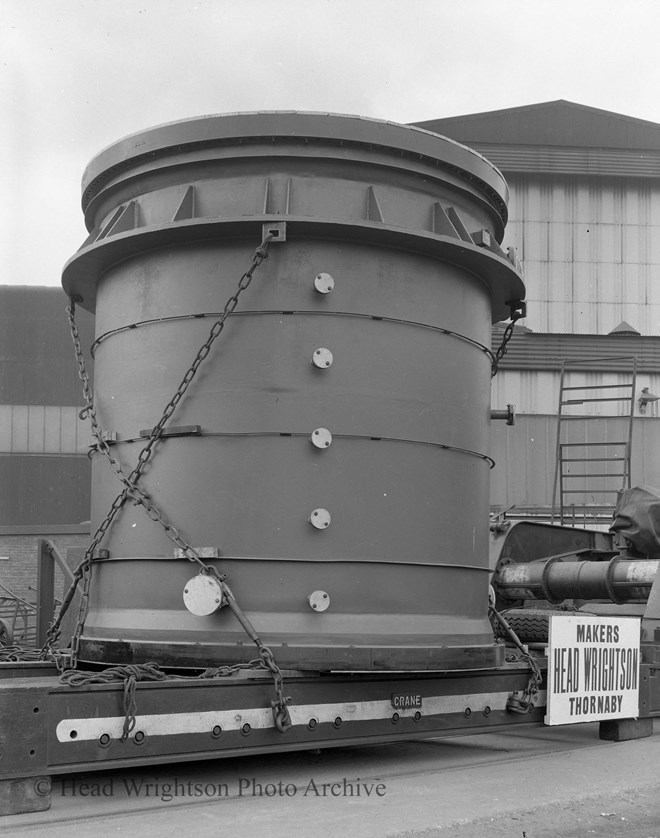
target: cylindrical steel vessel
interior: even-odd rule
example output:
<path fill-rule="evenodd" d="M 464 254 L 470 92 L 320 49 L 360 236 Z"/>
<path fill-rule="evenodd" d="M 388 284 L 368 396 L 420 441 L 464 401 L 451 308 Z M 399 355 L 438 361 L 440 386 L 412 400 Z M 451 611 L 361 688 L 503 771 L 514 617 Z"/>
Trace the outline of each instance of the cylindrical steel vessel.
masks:
<path fill-rule="evenodd" d="M 129 137 L 99 154 L 85 172 L 82 195 L 90 237 L 64 268 L 63 288 L 96 316 L 94 393 L 100 422 L 113 440 L 112 450 L 128 474 L 161 414 L 262 241 L 263 225 L 280 233 L 173 417 L 138 485 L 193 546 L 219 549 L 216 566 L 280 666 L 302 669 L 456 669 L 494 666 L 502 660 L 487 619 L 491 322 L 509 316 L 508 303 L 524 296 L 518 268 L 499 248 L 506 220 L 507 189 L 500 173 L 478 154 L 443 137 L 405 126 L 354 117 L 293 113 L 257 113 L 207 117 L 167 125 Z M 188 612 L 181 593 L 198 568 L 175 554 L 174 544 L 140 506 L 125 505 L 102 544 L 109 556 L 94 562 L 88 610 L 80 641 L 81 660 L 110 662 L 156 660 L 164 664 L 195 666 L 254 658 L 254 647 L 228 607 L 208 617 Z M 99 453 L 93 456 L 92 525 L 102 521 L 122 485 Z"/>

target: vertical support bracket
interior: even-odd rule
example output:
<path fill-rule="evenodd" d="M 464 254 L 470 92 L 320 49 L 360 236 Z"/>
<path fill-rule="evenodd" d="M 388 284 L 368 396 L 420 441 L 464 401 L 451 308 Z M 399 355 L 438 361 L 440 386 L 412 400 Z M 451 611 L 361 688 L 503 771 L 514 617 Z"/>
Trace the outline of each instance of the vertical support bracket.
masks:
<path fill-rule="evenodd" d="M 38 646 L 42 647 L 46 641 L 48 627 L 52 619 L 54 607 L 54 576 L 55 564 L 50 543 L 47 539 L 39 538 L 37 544 L 37 598 L 36 641 Z"/>

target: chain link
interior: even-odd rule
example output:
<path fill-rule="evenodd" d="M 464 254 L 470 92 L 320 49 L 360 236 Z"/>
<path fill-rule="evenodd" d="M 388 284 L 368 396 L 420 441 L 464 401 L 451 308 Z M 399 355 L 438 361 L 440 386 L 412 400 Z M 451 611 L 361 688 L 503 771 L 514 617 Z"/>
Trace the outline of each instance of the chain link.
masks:
<path fill-rule="evenodd" d="M 206 341 L 200 348 L 195 358 L 183 378 L 175 393 L 166 406 L 158 423 L 153 429 L 148 442 L 139 455 L 138 462 L 127 480 L 132 484 L 138 479 L 151 456 L 153 449 L 165 426 L 173 414 L 195 376 L 199 368 L 208 355 L 215 340 L 221 335 L 227 319 L 236 309 L 241 293 L 247 290 L 252 281 L 254 271 L 268 257 L 268 244 L 273 237 L 273 233 L 267 233 L 261 244 L 256 250 L 250 267 L 241 277 L 236 291 L 228 300 L 219 319 L 213 325 Z"/>
<path fill-rule="evenodd" d="M 508 349 L 508 345 L 513 335 L 515 326 L 518 321 L 526 316 L 526 306 L 525 302 L 517 300 L 506 304 L 510 306 L 510 322 L 506 327 L 504 331 L 501 343 L 494 355 L 491 365 L 491 378 L 495 377 L 498 371 L 499 364 L 502 359 L 507 353 Z"/>
<path fill-rule="evenodd" d="M 523 715 L 532 711 L 535 706 L 535 702 L 542 684 L 543 676 L 538 663 L 535 658 L 522 643 L 503 615 L 490 605 L 489 612 L 495 619 L 497 627 L 504 637 L 508 636 L 520 652 L 519 659 L 527 663 L 531 672 L 529 680 L 524 690 L 514 692 L 507 700 L 506 707 L 508 711 Z"/>
<path fill-rule="evenodd" d="M 76 300 L 71 296 L 67 313 L 86 406 L 81 413 L 89 418 L 97 450 L 105 456 L 124 487 L 114 500 L 106 516 L 96 530 L 82 561 L 74 573 L 74 578 L 56 618 L 49 627 L 45 644 L 41 652 L 42 659 L 50 655 L 55 661 L 61 674 L 64 670 L 66 659 L 60 650 L 55 648 L 61 634 L 61 623 L 82 581 L 81 598 L 72 644 L 69 666 L 75 670 L 78 658 L 80 639 L 88 610 L 92 562 L 96 551 L 114 520 L 129 498 L 144 509 L 150 519 L 161 526 L 170 540 L 180 549 L 187 558 L 200 566 L 200 573 L 214 575 L 220 582 L 227 603 L 259 650 L 261 666 L 273 675 L 276 698 L 272 703 L 275 725 L 282 732 L 292 727 L 283 690 L 283 676 L 270 651 L 262 642 L 251 623 L 240 608 L 224 579 L 214 566 L 206 564 L 192 545 L 185 540 L 172 523 L 168 521 L 137 484 L 167 423 L 174 413 L 218 337 L 222 334 L 227 318 L 236 310 L 240 295 L 250 286 L 255 271 L 268 256 L 268 245 L 274 234 L 266 232 L 261 244 L 255 251 L 251 265 L 241 277 L 234 293 L 227 301 L 219 318 L 213 325 L 205 342 L 200 348 L 172 397 L 165 407 L 159 421 L 153 429 L 130 474 L 126 475 L 119 460 L 115 458 L 98 421 L 91 384 L 75 318 Z M 126 695 L 131 697 L 130 704 L 134 703 L 135 676 L 130 674 L 125 682 Z M 128 736 L 129 730 L 125 727 L 124 738 Z M 127 712 L 127 719 L 135 714 Z"/>
<path fill-rule="evenodd" d="M 258 648 L 263 668 L 267 669 L 273 677 L 276 699 L 270 703 L 273 710 L 274 722 L 278 730 L 282 733 L 289 729 L 292 725 L 288 708 L 291 699 L 284 696 L 284 684 L 282 672 L 275 662 L 271 649 L 264 645 L 253 626 L 238 604 L 230 588 L 224 580 L 220 580 L 226 602 L 250 638 Z"/>
<path fill-rule="evenodd" d="M 176 680 L 187 681 L 212 680 L 230 676 L 240 671 L 264 668 L 261 660 L 252 660 L 248 662 L 208 669 L 197 675 L 183 675 L 167 673 L 154 663 L 138 664 L 128 664 L 109 667 L 102 671 L 94 672 L 69 669 L 62 673 L 60 681 L 74 688 L 95 684 L 109 684 L 122 682 L 124 720 L 120 741 L 125 742 L 136 727 L 137 719 L 137 686 L 139 682 Z"/>

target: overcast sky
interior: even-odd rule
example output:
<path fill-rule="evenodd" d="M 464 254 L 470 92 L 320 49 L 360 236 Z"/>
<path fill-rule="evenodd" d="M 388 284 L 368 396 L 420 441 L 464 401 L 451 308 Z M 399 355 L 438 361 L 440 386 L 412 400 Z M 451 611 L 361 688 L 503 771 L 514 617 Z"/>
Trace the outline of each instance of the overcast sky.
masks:
<path fill-rule="evenodd" d="M 660 123 L 660 62 L 658 58 L 659 0 L 323 0 L 0 0 L 0 231 L 0 284 L 59 285 L 62 266 L 85 239 L 79 184 L 85 166 L 96 153 L 119 138 L 152 125 L 198 115 L 243 110 L 310 110 L 357 114 L 405 123 L 563 99 Z"/>

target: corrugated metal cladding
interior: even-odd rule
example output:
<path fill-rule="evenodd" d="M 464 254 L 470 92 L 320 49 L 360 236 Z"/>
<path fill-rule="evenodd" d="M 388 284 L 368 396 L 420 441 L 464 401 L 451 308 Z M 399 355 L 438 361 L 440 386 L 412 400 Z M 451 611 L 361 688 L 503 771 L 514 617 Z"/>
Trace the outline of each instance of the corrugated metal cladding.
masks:
<path fill-rule="evenodd" d="M 0 286 L 0 405 L 84 405 L 66 314 L 67 298 L 61 289 L 44 287 Z M 79 309 L 77 315 L 82 345 L 87 351 L 94 338 L 93 316 Z"/>
<path fill-rule="evenodd" d="M 91 464 L 87 456 L 60 457 L 14 456 L 0 456 L 0 526 L 80 523 L 90 518 L 90 496 Z"/>
<path fill-rule="evenodd" d="M 660 153 L 656 151 L 648 151 L 642 152 L 619 149 L 555 147 L 543 145 L 526 146 L 518 145 L 508 147 L 498 144 L 477 143 L 471 146 L 484 156 L 509 176 L 517 172 L 559 173 L 573 175 L 603 175 L 619 177 L 660 177 Z"/>
<path fill-rule="evenodd" d="M 66 314 L 67 298 L 58 288 L 0 286 L 0 526 L 80 523 L 90 517 L 90 462 L 84 454 L 89 440 L 88 427 L 77 416 L 84 402 Z M 93 317 L 81 310 L 77 318 L 83 347 L 88 350 L 93 338 Z"/>
<path fill-rule="evenodd" d="M 35 405 L 0 405 L 0 453 L 63 454 L 78 454 L 87 453 L 92 430 L 88 421 L 79 418 L 79 406 Z"/>
<path fill-rule="evenodd" d="M 517 328 L 507 346 L 507 353 L 500 362 L 499 369 L 542 370 L 561 369 L 563 363 L 568 362 L 573 369 L 592 370 L 607 372 L 627 371 L 631 369 L 632 358 L 636 358 L 638 371 L 660 374 L 660 337 L 618 334 L 614 335 L 581 335 L 543 334 L 527 332 Z M 504 330 L 499 323 L 493 330 L 491 347 L 494 351 L 501 343 Z"/>
<path fill-rule="evenodd" d="M 501 370 L 493 380 L 491 401 L 493 409 L 505 409 L 508 404 L 514 404 L 518 414 L 557 416 L 559 406 L 560 373 L 555 371 L 521 370 Z M 583 402 L 564 406 L 564 415 L 611 416 L 629 416 L 631 388 L 624 386 L 633 382 L 630 374 L 596 372 L 590 373 L 578 371 L 565 374 L 565 386 L 581 387 L 585 386 L 596 387 L 619 385 L 616 389 L 595 391 L 579 390 L 565 393 L 563 398 Z M 648 387 L 650 394 L 660 396 L 660 374 L 637 373 L 634 416 L 658 417 L 658 402 L 647 403 L 645 411 L 640 410 L 638 400 L 643 387 Z M 587 398 L 607 398 L 613 400 L 605 402 L 587 402 Z"/>
<path fill-rule="evenodd" d="M 622 389 L 606 392 L 577 392 L 565 396 L 584 402 L 566 408 L 565 412 L 571 415 L 628 415 L 630 406 L 623 399 L 631 394 L 631 389 L 623 389 L 623 385 L 632 383 L 633 358 L 637 363 L 637 377 L 634 415 L 658 416 L 658 402 L 650 402 L 642 412 L 637 402 L 643 388 L 647 387 L 651 393 L 660 396 L 660 337 L 617 335 L 576 335 L 542 334 L 514 330 L 507 353 L 501 361 L 498 374 L 492 381 L 492 407 L 502 409 L 508 404 L 515 404 L 519 413 L 534 414 L 556 414 L 558 410 L 561 368 L 565 365 L 565 385 L 599 387 L 620 384 Z M 502 340 L 503 329 L 498 326 L 493 329 L 492 348 L 496 348 Z M 590 396 L 597 398 L 613 397 L 614 402 L 588 402 L 583 400 Z"/>
<path fill-rule="evenodd" d="M 492 506 L 530 508 L 552 506 L 556 450 L 556 416 L 519 416 L 514 426 L 509 427 L 503 422 L 491 422 L 491 455 L 497 464 L 491 472 L 491 502 Z M 640 418 L 633 423 L 633 437 L 631 467 L 632 485 L 646 484 L 660 487 L 660 458 L 654 454 L 660 449 L 660 423 L 657 419 Z M 572 422 L 572 432 L 583 441 L 612 441 L 624 439 L 627 435 L 627 424 L 625 419 L 610 420 L 598 423 L 590 420 Z M 590 497 L 576 496 L 576 504 L 611 502 L 612 496 L 595 493 Z M 608 447 L 606 456 L 613 456 L 616 449 Z M 572 488 L 582 488 L 579 481 L 575 481 Z"/>
<path fill-rule="evenodd" d="M 528 314 L 524 324 L 536 332 L 606 334 L 624 320 L 644 335 L 660 335 L 660 182 L 650 179 L 625 179 L 581 176 L 527 174 L 523 175 L 505 173 L 511 190 L 510 217 L 504 244 L 515 247 L 522 261 L 527 292 Z"/>

